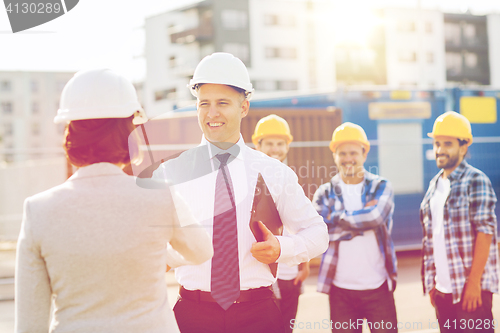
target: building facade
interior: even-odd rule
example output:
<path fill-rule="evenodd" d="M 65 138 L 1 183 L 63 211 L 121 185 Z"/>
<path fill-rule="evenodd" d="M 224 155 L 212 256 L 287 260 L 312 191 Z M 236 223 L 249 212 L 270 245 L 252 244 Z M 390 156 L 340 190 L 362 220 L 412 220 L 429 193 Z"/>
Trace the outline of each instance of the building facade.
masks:
<path fill-rule="evenodd" d="M 148 18 L 145 25 L 146 39 L 146 55 L 147 71 L 144 94 L 145 107 L 150 116 L 155 116 L 192 102 L 192 98 L 186 86 L 193 74 L 195 67 L 203 57 L 214 52 L 229 52 L 240 58 L 247 66 L 256 91 L 261 94 L 267 92 L 335 88 L 335 64 L 333 58 L 334 47 L 329 41 L 322 39 L 325 31 L 331 31 L 328 20 L 317 19 L 332 6 L 326 1 L 249 0 L 207 0 Z"/>
<path fill-rule="evenodd" d="M 411 8 L 355 9 L 337 6 L 330 1 L 314 0 L 207 0 L 148 18 L 145 25 L 147 74 L 144 86 L 144 104 L 149 116 L 155 116 L 194 102 L 186 87 L 198 62 L 205 56 L 214 52 L 229 52 L 240 58 L 247 65 L 257 96 L 266 97 L 267 93 L 289 91 L 322 91 L 340 86 L 383 85 L 398 89 L 441 89 L 450 85 L 467 84 L 500 86 L 500 60 L 500 38 L 496 32 L 500 27 L 500 15 L 477 16 L 469 13 L 461 14 L 444 13 L 434 10 Z"/>
<path fill-rule="evenodd" d="M 62 136 L 64 129 L 63 125 L 58 126 L 53 123 L 53 119 L 59 107 L 59 101 L 62 90 L 73 74 L 65 72 L 38 72 L 0 71 L 0 160 L 8 163 L 35 159 L 48 158 L 56 156 L 62 156 Z"/>

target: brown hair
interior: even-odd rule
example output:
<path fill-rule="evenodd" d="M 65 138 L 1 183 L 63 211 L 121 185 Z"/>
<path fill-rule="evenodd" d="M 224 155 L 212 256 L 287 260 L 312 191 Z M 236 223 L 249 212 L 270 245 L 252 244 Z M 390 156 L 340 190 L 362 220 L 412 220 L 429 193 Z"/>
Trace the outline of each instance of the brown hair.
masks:
<path fill-rule="evenodd" d="M 71 121 L 65 129 L 63 144 L 68 159 L 75 167 L 80 167 L 96 163 L 104 162 L 127 165 L 131 163 L 138 163 L 141 159 L 141 155 L 139 149 L 139 143 L 137 135 L 128 136 L 136 129 L 132 122 L 134 117 L 132 116 L 127 118 L 112 118 L 79 120 Z"/>

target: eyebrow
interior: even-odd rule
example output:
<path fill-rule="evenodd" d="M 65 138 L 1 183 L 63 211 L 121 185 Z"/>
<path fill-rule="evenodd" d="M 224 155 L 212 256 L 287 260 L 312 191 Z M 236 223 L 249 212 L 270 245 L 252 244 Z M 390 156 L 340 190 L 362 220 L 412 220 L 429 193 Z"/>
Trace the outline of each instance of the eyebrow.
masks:
<path fill-rule="evenodd" d="M 219 98 L 221 99 L 217 99 L 216 102 L 225 101 L 231 101 L 231 99 L 229 98 Z M 208 99 L 203 99 L 198 102 L 206 102 L 210 100 Z"/>

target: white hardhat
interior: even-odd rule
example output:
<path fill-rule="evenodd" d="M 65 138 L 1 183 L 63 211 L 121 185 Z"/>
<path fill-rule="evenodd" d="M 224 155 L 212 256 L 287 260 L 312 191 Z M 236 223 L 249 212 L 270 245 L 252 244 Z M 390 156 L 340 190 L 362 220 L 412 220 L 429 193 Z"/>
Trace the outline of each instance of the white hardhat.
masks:
<path fill-rule="evenodd" d="M 109 69 L 94 69 L 92 70 L 85 70 L 77 72 L 69 81 L 63 89 L 60 102 L 60 107 L 54 120 L 55 123 L 68 122 L 74 120 L 112 118 L 126 118 L 134 115 L 134 124 L 141 124 L 147 122 L 147 117 L 138 100 L 135 89 L 131 82 L 122 76 Z"/>
<path fill-rule="evenodd" d="M 190 81 L 188 86 L 192 94 L 197 98 L 197 85 L 206 83 L 213 84 L 220 84 L 233 86 L 244 90 L 247 100 L 251 99 L 254 90 L 251 83 L 247 69 L 243 62 L 238 58 L 229 53 L 218 52 L 205 57 L 201 60 L 195 70 L 193 77 Z"/>

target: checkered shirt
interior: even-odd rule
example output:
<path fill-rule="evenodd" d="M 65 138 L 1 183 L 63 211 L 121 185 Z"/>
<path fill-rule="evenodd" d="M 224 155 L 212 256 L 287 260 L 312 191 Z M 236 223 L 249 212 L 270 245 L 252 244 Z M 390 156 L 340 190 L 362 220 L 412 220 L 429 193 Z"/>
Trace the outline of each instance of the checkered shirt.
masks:
<path fill-rule="evenodd" d="M 449 175 L 450 185 L 450 193 L 445 203 L 443 219 L 446 251 L 452 287 L 453 304 L 460 302 L 462 292 L 472 266 L 475 241 L 475 235 L 479 232 L 493 235 L 488 258 L 481 280 L 481 288 L 498 294 L 497 239 L 497 224 L 495 212 L 496 197 L 489 178 L 481 171 L 471 166 L 465 160 Z M 436 270 L 433 252 L 432 221 L 430 201 L 436 189 L 438 179 L 442 174 L 442 169 L 431 181 L 427 192 L 420 206 L 420 219 L 423 229 L 423 256 L 421 273 L 424 293 L 425 295 L 435 287 Z"/>
<path fill-rule="evenodd" d="M 385 264 L 388 275 L 391 280 L 390 286 L 393 291 L 396 285 L 397 271 L 397 261 L 390 232 L 392 228 L 392 217 L 394 209 L 393 190 L 388 180 L 365 171 L 364 185 L 361 197 L 363 206 L 369 201 L 377 200 L 377 204 L 357 211 L 346 211 L 344 207 L 339 174 L 335 175 L 330 182 L 321 185 L 315 193 L 313 199 L 313 205 L 324 220 L 328 227 L 330 244 L 328 249 L 323 255 L 318 278 L 317 291 L 328 294 L 334 279 L 338 260 L 339 242 L 350 240 L 368 230 L 374 230 L 380 250 L 385 260 Z"/>

